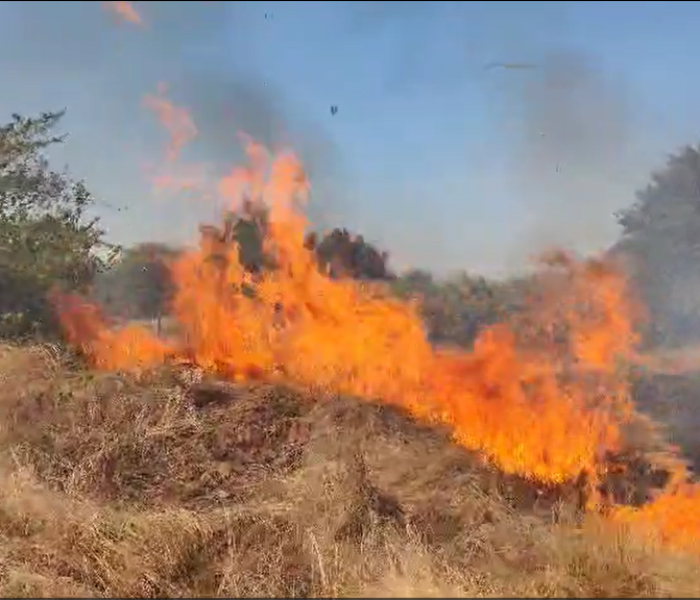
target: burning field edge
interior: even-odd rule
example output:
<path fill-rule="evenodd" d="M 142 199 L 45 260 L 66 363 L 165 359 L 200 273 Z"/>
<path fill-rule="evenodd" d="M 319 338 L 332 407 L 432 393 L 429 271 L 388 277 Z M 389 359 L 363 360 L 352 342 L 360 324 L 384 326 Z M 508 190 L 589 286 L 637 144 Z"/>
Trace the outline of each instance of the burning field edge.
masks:
<path fill-rule="evenodd" d="M 700 486 L 682 453 L 669 444 L 658 413 L 641 414 L 639 405 L 664 393 L 645 375 L 654 362 L 639 349 L 638 326 L 645 313 L 630 289 L 624 270 L 606 255 L 581 259 L 555 248 L 541 257 L 521 312 L 479 329 L 472 348 L 433 345 L 421 319 L 418 299 L 400 300 L 383 286 L 332 275 L 321 267 L 308 246 L 307 206 L 311 184 L 298 157 L 289 148 L 273 152 L 244 134 L 238 135 L 248 160 L 219 177 L 204 165 L 184 163 L 182 151 L 200 135 L 188 110 L 171 102 L 168 86 L 162 84 L 142 102 L 168 134 L 161 163 L 149 171 L 156 187 L 224 207 L 220 226 L 200 226 L 200 239 L 168 263 L 173 291 L 168 314 L 177 325 L 166 339 L 138 325 L 117 326 L 90 297 L 54 290 L 50 297 L 70 351 L 52 346 L 0 347 L 0 431 L 0 594 L 13 597 L 394 596 L 666 597 L 699 595 Z M 249 206 L 266 216 L 260 232 L 264 267 L 250 269 L 230 233 L 229 217 Z M 105 5 L 134 26 L 144 22 L 128 1 Z M 682 429 L 669 422 L 674 437 Z"/>
<path fill-rule="evenodd" d="M 2 597 L 371 596 L 690 597 L 699 593 L 697 560 L 675 552 L 636 530 L 582 510 L 577 486 L 540 486 L 519 477 L 505 475 L 476 454 L 453 443 L 447 430 L 418 423 L 399 408 L 336 395 L 316 396 L 283 385 L 227 383 L 192 368 L 166 366 L 138 376 L 87 372 L 62 352 L 52 347 L 2 347 L 0 354 L 2 428 L 0 440 L 0 532 L 3 538 Z M 638 493 L 648 482 L 626 481 Z"/>

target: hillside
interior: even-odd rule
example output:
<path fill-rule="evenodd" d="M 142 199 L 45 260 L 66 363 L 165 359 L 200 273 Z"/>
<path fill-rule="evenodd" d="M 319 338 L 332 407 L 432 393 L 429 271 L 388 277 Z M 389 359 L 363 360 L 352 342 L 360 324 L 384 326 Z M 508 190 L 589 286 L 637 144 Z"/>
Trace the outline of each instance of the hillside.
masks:
<path fill-rule="evenodd" d="M 3 559 L 0 593 L 3 597 L 166 596 L 515 596 L 635 597 L 690 596 L 700 593 L 697 562 L 655 547 L 599 518 L 577 514 L 575 490 L 538 488 L 515 477 L 506 477 L 451 441 L 444 431 L 419 425 L 399 410 L 349 398 L 312 398 L 288 388 L 269 385 L 234 385 L 206 378 L 191 369 L 167 368 L 139 378 L 83 372 L 52 347 L 3 347 L 0 356 L 2 422 L 0 507 Z"/>

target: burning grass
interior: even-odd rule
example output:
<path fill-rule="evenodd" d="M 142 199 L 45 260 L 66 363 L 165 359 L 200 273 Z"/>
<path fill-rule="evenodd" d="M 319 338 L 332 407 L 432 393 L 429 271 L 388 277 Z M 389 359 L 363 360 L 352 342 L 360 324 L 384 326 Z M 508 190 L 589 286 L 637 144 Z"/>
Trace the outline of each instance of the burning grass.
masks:
<path fill-rule="evenodd" d="M 44 348 L 4 348 L 0 354 L 0 412 L 0 534 L 2 538 L 1 595 L 6 597 L 97 596 L 465 596 L 529 596 L 632 597 L 693 596 L 700 593 L 697 562 L 635 534 L 629 527 L 580 513 L 575 490 L 541 488 L 521 478 L 504 475 L 452 441 L 447 431 L 419 424 L 402 410 L 342 396 L 323 402 L 284 386 L 229 384 L 173 367 L 138 377 L 88 373 L 66 364 L 65 357 Z"/>
<path fill-rule="evenodd" d="M 618 374 L 617 361 L 632 354 L 635 338 L 631 320 L 635 308 L 627 296 L 624 278 L 610 266 L 595 260 L 580 263 L 560 253 L 547 257 L 531 324 L 538 334 L 520 343 L 511 326 L 502 324 L 488 328 L 479 336 L 471 353 L 437 349 L 430 344 L 414 303 L 399 301 L 378 289 L 347 280 L 335 280 L 322 273 L 304 242 L 308 223 L 303 212 L 308 186 L 298 160 L 288 152 L 272 157 L 260 146 L 248 140 L 249 167 L 235 169 L 218 187 L 234 206 L 248 196 L 268 206 L 270 216 L 264 246 L 276 267 L 252 276 L 240 262 L 236 243 L 225 238 L 203 234 L 200 247 L 182 255 L 171 267 L 176 290 L 171 309 L 181 331 L 181 337 L 167 344 L 140 327 L 110 330 L 96 308 L 75 297 L 54 298 L 68 338 L 99 368 L 138 370 L 161 364 L 171 358 L 186 359 L 229 380 L 271 380 L 280 377 L 304 387 L 381 401 L 404 408 L 418 418 L 451 426 L 454 438 L 466 448 L 480 451 L 505 471 L 550 483 L 563 483 L 585 472 L 594 475 L 606 451 L 618 449 L 621 425 L 628 410 L 626 379 Z"/>
<path fill-rule="evenodd" d="M 297 157 L 288 152 L 272 156 L 261 146 L 244 138 L 250 165 L 234 169 L 218 186 L 218 192 L 235 206 L 245 202 L 261 203 L 270 211 L 263 246 L 271 267 L 252 274 L 241 262 L 237 242 L 213 230 L 203 231 L 199 247 L 184 253 L 171 266 L 175 290 L 171 308 L 179 334 L 168 342 L 135 325 L 111 330 L 98 308 L 77 297 L 56 295 L 54 301 L 68 339 L 98 368 L 142 373 L 163 366 L 186 362 L 230 382 L 286 382 L 327 405 L 332 397 L 347 396 L 399 408 L 424 424 L 445 427 L 456 444 L 479 455 L 502 472 L 548 489 L 575 486 L 580 490 L 579 508 L 606 512 L 613 523 L 636 524 L 677 550 L 697 552 L 700 521 L 689 516 L 700 497 L 683 462 L 664 451 L 661 470 L 652 463 L 645 478 L 652 480 L 660 470 L 666 473 L 654 491 L 638 492 L 634 508 L 628 508 L 628 493 L 617 490 L 612 480 L 637 476 L 635 449 L 627 446 L 626 434 L 638 424 L 631 399 L 630 363 L 637 358 L 635 320 L 642 312 L 628 292 L 624 273 L 604 259 L 579 260 L 558 251 L 543 257 L 534 296 L 518 321 L 491 325 L 478 335 L 472 351 L 438 348 L 429 343 L 415 303 L 399 301 L 380 288 L 345 279 L 333 279 L 320 270 L 304 239 L 308 224 L 303 211 L 309 186 Z M 183 143 L 175 120 L 171 134 L 176 158 Z"/>
<path fill-rule="evenodd" d="M 175 290 L 171 308 L 175 334 L 166 341 L 139 326 L 111 327 L 99 308 L 76 296 L 52 296 L 68 340 L 99 373 L 72 369 L 39 349 L 6 350 L 2 359 L 7 381 L 2 396 L 1 472 L 8 482 L 0 494 L 6 592 L 15 595 L 200 596 L 445 596 L 646 596 L 697 595 L 700 496 L 683 461 L 668 446 L 652 421 L 635 413 L 630 366 L 637 358 L 635 326 L 641 311 L 628 292 L 624 273 L 604 259 L 579 260 L 556 251 L 543 258 L 528 306 L 517 319 L 483 328 L 470 352 L 431 345 L 414 301 L 400 301 L 381 287 L 332 277 L 321 270 L 306 242 L 308 180 L 292 152 L 272 153 L 243 137 L 249 161 L 201 194 L 227 201 L 232 209 L 249 203 L 267 210 L 263 247 L 266 267 L 253 273 L 241 262 L 236 242 L 216 227 L 202 228 L 200 245 L 183 253 L 170 265 Z M 188 111 L 170 104 L 163 86 L 145 102 L 171 134 L 159 183 L 177 186 L 182 147 L 198 135 Z M 196 178 L 187 180 L 188 189 L 207 183 Z"/>

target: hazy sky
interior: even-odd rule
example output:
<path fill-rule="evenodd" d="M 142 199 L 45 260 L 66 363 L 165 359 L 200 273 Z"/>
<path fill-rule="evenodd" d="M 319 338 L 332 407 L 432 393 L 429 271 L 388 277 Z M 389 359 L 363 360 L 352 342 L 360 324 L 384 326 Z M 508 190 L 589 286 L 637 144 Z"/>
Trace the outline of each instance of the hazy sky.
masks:
<path fill-rule="evenodd" d="M 314 189 L 314 216 L 324 224 L 349 226 L 391 251 L 395 266 L 427 266 L 441 271 L 462 268 L 493 273 L 520 267 L 528 254 L 550 243 L 564 243 L 583 251 L 603 246 L 616 235 L 612 213 L 632 201 L 634 189 L 681 143 L 700 141 L 697 101 L 700 96 L 700 38 L 697 34 L 700 6 L 690 2 L 133 2 L 144 18 L 145 28 L 118 21 L 97 2 L 0 2 L 0 116 L 68 108 L 63 128 L 70 134 L 65 149 L 53 157 L 87 182 L 104 203 L 100 211 L 111 238 L 124 244 L 146 239 L 173 241 L 193 239 L 199 219 L 213 219 L 213 209 L 197 201 L 154 198 L 142 166 L 162 153 L 163 135 L 141 100 L 162 81 L 169 83 L 173 101 L 190 107 L 202 133 L 194 153 L 221 167 L 241 159 L 234 132 L 240 128 L 268 143 L 290 142 L 309 165 Z M 528 68 L 488 67 L 500 62 Z"/>

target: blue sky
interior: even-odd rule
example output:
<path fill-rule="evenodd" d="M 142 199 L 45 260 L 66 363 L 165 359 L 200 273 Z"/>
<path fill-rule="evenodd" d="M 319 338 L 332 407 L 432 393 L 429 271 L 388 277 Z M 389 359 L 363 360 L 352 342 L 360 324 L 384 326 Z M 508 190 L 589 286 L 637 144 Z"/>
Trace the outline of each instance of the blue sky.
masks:
<path fill-rule="evenodd" d="M 68 164 L 102 200 L 101 217 L 113 240 L 125 243 L 154 238 L 173 242 L 194 239 L 197 220 L 213 218 L 213 210 L 195 201 L 153 198 L 140 166 L 159 155 L 162 136 L 141 104 L 142 95 L 154 90 L 158 81 L 169 82 L 174 100 L 191 107 L 202 130 L 200 155 L 220 165 L 239 160 L 234 133 L 239 127 L 267 142 L 290 140 L 309 163 L 314 187 L 314 215 L 322 224 L 345 224 L 390 250 L 397 267 L 420 266 L 443 272 L 462 268 L 494 274 L 520 268 L 529 255 L 551 243 L 563 243 L 585 252 L 607 245 L 616 234 L 612 213 L 632 201 L 634 191 L 677 145 L 700 141 L 696 104 L 700 89 L 700 38 L 696 33 L 700 7 L 694 3 L 668 2 L 171 2 L 134 2 L 148 24 L 142 29 L 118 22 L 95 2 L 4 2 L 0 4 L 0 116 L 67 107 L 64 129 L 70 134 L 66 147 L 52 158 Z M 533 64 L 531 69 L 485 69 L 486 64 L 498 62 Z"/>

